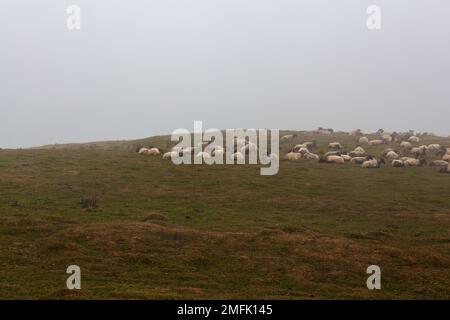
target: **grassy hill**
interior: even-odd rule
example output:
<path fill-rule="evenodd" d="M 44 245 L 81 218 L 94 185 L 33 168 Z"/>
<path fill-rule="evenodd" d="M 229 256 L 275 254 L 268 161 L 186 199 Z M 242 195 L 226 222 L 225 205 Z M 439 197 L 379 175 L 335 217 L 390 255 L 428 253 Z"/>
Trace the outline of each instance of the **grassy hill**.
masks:
<path fill-rule="evenodd" d="M 153 298 L 264 298 L 287 299 L 348 298 L 431 298 L 450 299 L 450 175 L 441 174 L 432 168 L 393 168 L 389 166 L 370 170 L 347 164 L 340 166 L 307 161 L 289 162 L 281 160 L 279 175 L 260 177 L 259 166 L 193 165 L 176 166 L 158 156 L 140 156 L 134 152 L 138 145 L 154 145 L 166 150 L 172 145 L 168 136 L 159 136 L 140 140 L 47 146 L 33 149 L 0 150 L 0 298 L 111 298 L 130 299 Z M 281 155 L 297 143 L 315 139 L 320 144 L 316 152 L 325 152 L 328 142 L 339 141 L 349 150 L 356 145 L 355 138 L 341 132 L 328 136 L 298 131 L 297 139 L 281 144 Z M 67 265 L 80 265 L 82 273 L 82 290 L 65 290 Z M 366 288 L 366 267 L 378 264 L 382 271 L 382 290 L 371 291 Z M 450 138 L 425 137 L 423 143 L 437 142 L 450 147 Z M 96 208 L 85 208 L 80 198 L 95 199 Z M 387 146 L 366 148 L 376 156 Z"/>

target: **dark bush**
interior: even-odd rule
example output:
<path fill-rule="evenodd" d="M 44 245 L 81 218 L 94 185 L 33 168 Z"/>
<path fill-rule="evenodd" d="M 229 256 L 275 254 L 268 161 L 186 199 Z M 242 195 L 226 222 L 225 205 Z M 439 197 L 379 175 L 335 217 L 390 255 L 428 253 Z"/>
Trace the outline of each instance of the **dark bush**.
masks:
<path fill-rule="evenodd" d="M 90 210 L 97 208 L 97 199 L 94 197 L 81 197 L 79 204 L 80 204 L 82 208 Z"/>

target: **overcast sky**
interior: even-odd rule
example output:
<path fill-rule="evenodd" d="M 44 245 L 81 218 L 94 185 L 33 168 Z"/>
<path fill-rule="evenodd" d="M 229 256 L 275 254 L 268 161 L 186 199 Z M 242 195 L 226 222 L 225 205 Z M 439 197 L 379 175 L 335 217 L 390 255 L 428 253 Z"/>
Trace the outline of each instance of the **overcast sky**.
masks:
<path fill-rule="evenodd" d="M 312 129 L 320 126 L 343 130 L 358 128 L 371 131 L 376 129 L 430 131 L 446 135 L 450 134 L 450 0 L 308 0 L 120 0 L 2 0 L 0 6 L 0 147 L 25 147 L 53 143 L 140 138 L 162 133 L 170 133 L 177 128 L 193 129 L 193 120 L 203 120 L 206 128 L 249 128 Z M 366 28 L 366 9 L 373 3 L 382 8 L 382 30 L 371 31 Z M 66 9 L 71 3 L 81 7 L 81 31 L 69 31 L 66 26 Z"/>

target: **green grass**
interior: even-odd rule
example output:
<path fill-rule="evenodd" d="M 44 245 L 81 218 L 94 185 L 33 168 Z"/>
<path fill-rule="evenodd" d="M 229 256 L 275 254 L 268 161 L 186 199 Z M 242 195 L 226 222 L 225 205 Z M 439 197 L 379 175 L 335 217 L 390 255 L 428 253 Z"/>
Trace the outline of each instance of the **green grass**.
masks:
<path fill-rule="evenodd" d="M 293 299 L 341 298 L 420 299 L 450 299 L 450 177 L 430 168 L 385 168 L 369 170 L 347 164 L 341 166 L 316 163 L 309 161 L 289 162 L 281 161 L 279 174 L 275 176 L 259 176 L 259 166 L 175 165 L 158 157 L 137 155 L 133 150 L 140 144 L 155 145 L 167 150 L 170 146 L 169 137 L 161 136 L 136 141 L 104 142 L 76 145 L 61 145 L 25 150 L 0 150 L 0 298 L 102 299 L 255 298 Z M 355 138 L 337 133 L 331 137 L 302 132 L 295 141 L 281 144 L 282 154 L 295 144 L 314 139 L 319 142 L 318 152 L 325 152 L 327 142 L 340 141 L 350 150 L 355 146 Z M 66 267 L 72 264 L 80 265 L 82 272 L 82 289 L 76 292 L 65 289 Z M 366 267 L 373 264 L 380 265 L 382 272 L 382 291 L 369 291 L 366 287 Z M 79 203 L 81 197 L 96 197 L 99 206 L 92 210 L 83 209 Z M 427 137 L 425 143 L 437 142 L 450 146 L 447 138 Z M 377 156 L 384 147 L 366 148 Z"/>

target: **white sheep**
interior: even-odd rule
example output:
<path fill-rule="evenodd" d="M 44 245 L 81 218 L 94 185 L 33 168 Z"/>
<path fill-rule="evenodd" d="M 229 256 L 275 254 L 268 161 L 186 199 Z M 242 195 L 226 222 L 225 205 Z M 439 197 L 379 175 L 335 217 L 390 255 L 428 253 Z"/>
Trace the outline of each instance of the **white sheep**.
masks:
<path fill-rule="evenodd" d="M 408 167 L 409 166 L 422 166 L 427 163 L 425 159 L 419 159 L 407 157 L 404 157 L 400 159 L 403 161 L 404 166 Z"/>
<path fill-rule="evenodd" d="M 352 131 L 351 130 L 350 135 L 356 136 L 358 136 L 362 135 L 362 133 L 361 129 L 357 129 Z"/>
<path fill-rule="evenodd" d="M 389 143 L 392 142 L 393 139 L 391 135 L 389 134 L 384 134 L 382 135 L 382 139 L 385 143 Z"/>
<path fill-rule="evenodd" d="M 142 155 L 146 154 L 149 155 L 159 155 L 160 153 L 159 149 L 155 147 L 151 147 L 153 148 L 141 148 L 138 153 Z"/>
<path fill-rule="evenodd" d="M 434 167 L 446 167 L 450 164 L 446 161 L 442 160 L 436 160 L 432 161 L 429 165 L 429 166 Z"/>
<path fill-rule="evenodd" d="M 386 158 L 390 160 L 398 159 L 399 157 L 399 156 L 396 152 L 392 150 L 393 151 L 389 151 L 386 155 Z"/>
<path fill-rule="evenodd" d="M 378 160 L 376 159 L 372 159 L 370 160 L 364 161 L 361 166 L 363 168 L 380 168 L 381 164 L 384 164 L 384 160 L 382 159 Z"/>
<path fill-rule="evenodd" d="M 307 152 L 302 155 L 302 156 L 304 159 L 313 160 L 319 160 L 320 157 L 316 154 L 309 152 Z"/>
<path fill-rule="evenodd" d="M 145 147 L 139 149 L 138 154 L 141 154 L 142 155 L 147 153 L 149 149 L 147 148 L 143 148 Z"/>
<path fill-rule="evenodd" d="M 348 162 L 351 161 L 352 157 L 349 155 L 341 155 L 341 156 L 344 160 L 344 161 Z"/>
<path fill-rule="evenodd" d="M 412 143 L 416 143 L 420 142 L 420 138 L 416 136 L 412 136 L 408 138 L 408 141 Z"/>
<path fill-rule="evenodd" d="M 381 145 L 385 143 L 384 140 L 371 140 L 367 143 L 371 146 L 374 146 Z"/>
<path fill-rule="evenodd" d="M 395 167 L 404 167 L 404 162 L 402 160 L 398 159 L 394 159 L 392 162 L 392 166 Z"/>
<path fill-rule="evenodd" d="M 361 164 L 365 161 L 368 160 L 367 157 L 353 157 L 350 161 L 350 163 L 355 164 Z"/>
<path fill-rule="evenodd" d="M 284 157 L 284 160 L 300 160 L 302 158 L 302 154 L 293 152 L 291 152 L 287 153 Z"/>
<path fill-rule="evenodd" d="M 331 163 L 340 164 L 344 164 L 345 162 L 345 161 L 341 156 L 335 155 L 331 155 L 326 157 L 322 156 L 319 160 L 321 162 Z"/>
<path fill-rule="evenodd" d="M 369 140 L 367 137 L 362 137 L 360 138 L 359 138 L 358 142 L 361 144 L 368 144 Z"/>
<path fill-rule="evenodd" d="M 293 149 L 294 152 L 298 152 L 299 149 L 305 148 L 309 150 L 315 147 L 316 146 L 316 142 L 314 141 L 310 142 L 305 142 L 301 144 L 297 144 Z"/>
<path fill-rule="evenodd" d="M 302 148 L 296 149 L 295 148 L 291 151 L 294 152 L 304 154 L 304 153 L 308 153 L 309 151 L 307 148 L 303 147 Z"/>
<path fill-rule="evenodd" d="M 410 153 L 417 157 L 423 155 L 427 154 L 426 153 L 425 149 L 424 149 L 420 147 L 414 147 L 410 149 Z"/>
<path fill-rule="evenodd" d="M 441 168 L 440 172 L 443 173 L 450 173 L 450 163 L 447 167 Z"/>
<path fill-rule="evenodd" d="M 434 154 L 435 154 L 439 153 L 444 154 L 448 151 L 447 150 L 439 144 L 435 143 L 428 145 L 428 152 Z"/>
<path fill-rule="evenodd" d="M 353 150 L 358 153 L 366 153 L 366 151 L 360 146 L 357 147 Z"/>
<path fill-rule="evenodd" d="M 442 158 L 442 160 L 449 162 L 450 162 L 450 154 L 445 154 Z"/>
<path fill-rule="evenodd" d="M 171 159 L 174 157 L 178 156 L 180 154 L 176 151 L 171 151 L 164 153 L 162 157 L 164 159 L 170 160 Z"/>
<path fill-rule="evenodd" d="M 412 144 L 411 143 L 407 141 L 404 141 L 400 143 L 400 147 L 407 149 L 411 149 L 412 148 Z"/>
<path fill-rule="evenodd" d="M 290 135 L 285 135 L 281 137 L 281 141 L 287 141 L 292 140 L 298 135 L 294 134 L 288 134 Z"/>
<path fill-rule="evenodd" d="M 338 142 L 331 142 L 333 143 L 329 143 L 328 146 L 329 148 L 334 149 L 341 149 L 342 147 L 340 143 Z"/>

